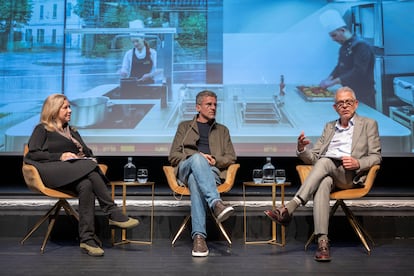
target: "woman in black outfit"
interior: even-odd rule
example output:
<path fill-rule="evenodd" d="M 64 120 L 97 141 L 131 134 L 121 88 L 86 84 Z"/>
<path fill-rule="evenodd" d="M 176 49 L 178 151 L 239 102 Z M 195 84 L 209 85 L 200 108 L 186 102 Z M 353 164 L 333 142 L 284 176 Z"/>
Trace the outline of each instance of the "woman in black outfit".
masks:
<path fill-rule="evenodd" d="M 104 213 L 109 216 L 109 225 L 125 228 L 131 228 L 137 226 L 139 221 L 123 214 L 121 209 L 114 203 L 107 187 L 109 181 L 101 171 L 94 157 L 91 149 L 85 144 L 78 131 L 69 125 L 71 114 L 70 104 L 66 96 L 59 94 L 51 94 L 44 102 L 41 114 L 40 122 L 33 131 L 28 143 L 29 150 L 24 159 L 26 163 L 34 165 L 38 170 L 43 182 L 47 187 L 59 190 L 76 193 L 79 198 L 79 225 L 80 247 L 83 251 L 92 256 L 103 256 L 104 252 L 99 241 L 95 240 L 95 229 L 94 225 L 95 213 L 95 197 Z"/>

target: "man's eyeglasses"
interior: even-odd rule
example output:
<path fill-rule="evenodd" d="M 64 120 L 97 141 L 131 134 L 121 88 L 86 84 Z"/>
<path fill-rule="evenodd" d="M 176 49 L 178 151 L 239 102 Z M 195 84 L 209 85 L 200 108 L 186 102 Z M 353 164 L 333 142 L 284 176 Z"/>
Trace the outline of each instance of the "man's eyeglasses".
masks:
<path fill-rule="evenodd" d="M 338 108 L 346 107 L 350 106 L 349 107 L 354 105 L 355 101 L 356 100 L 351 99 L 353 100 L 350 99 L 348 100 L 335 102 L 335 106 Z"/>

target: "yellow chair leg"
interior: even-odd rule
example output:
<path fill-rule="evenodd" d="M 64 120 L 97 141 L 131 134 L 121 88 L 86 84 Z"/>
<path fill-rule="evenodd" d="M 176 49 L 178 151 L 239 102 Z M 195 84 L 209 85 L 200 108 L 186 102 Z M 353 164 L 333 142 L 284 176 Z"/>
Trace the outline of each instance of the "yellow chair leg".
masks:
<path fill-rule="evenodd" d="M 172 241 L 172 245 L 173 247 L 176 241 L 179 237 L 183 231 L 186 227 L 187 223 L 189 222 L 190 216 L 191 215 L 187 215 L 184 220 L 179 229 L 174 237 Z"/>
<path fill-rule="evenodd" d="M 220 222 L 213 216 L 216 223 L 216 224 L 225 238 L 229 244 L 230 247 L 232 243 L 231 240 L 228 235 L 223 226 L 221 222 Z"/>
<path fill-rule="evenodd" d="M 185 218 L 179 229 L 175 235 L 172 241 L 172 246 L 174 246 L 176 241 L 180 236 L 186 227 L 191 217 L 190 215 L 189 215 L 185 217 Z M 217 226 L 229 244 L 230 247 L 232 243 L 231 240 L 223 226 L 221 222 L 220 222 L 213 216 Z"/>
<path fill-rule="evenodd" d="M 59 214 L 59 213 L 61 206 L 58 208 L 57 208 L 52 216 L 48 225 L 47 231 L 42 244 L 41 249 L 41 253 L 44 253 L 44 250 L 49 239 L 51 233 L 55 224 L 57 217 Z"/>
<path fill-rule="evenodd" d="M 374 243 L 371 237 L 358 221 L 352 212 L 346 205 L 342 200 L 341 203 L 341 207 L 345 214 L 351 226 L 359 238 L 367 252 L 368 255 L 370 255 L 371 251 L 366 239 L 367 237 L 371 243 L 374 244 Z"/>
<path fill-rule="evenodd" d="M 305 251 L 307 250 L 310 244 L 311 244 L 315 237 L 315 235 L 313 232 L 307 241 L 305 245 Z"/>
<path fill-rule="evenodd" d="M 72 215 L 78 220 L 79 220 L 79 216 L 78 214 L 70 205 L 65 199 L 59 199 L 54 205 L 48 212 L 39 219 L 33 227 L 24 237 L 21 241 L 20 243 L 23 244 L 27 239 L 31 237 L 31 236 L 45 221 L 50 218 L 50 220 L 48 226 L 47 231 L 43 240 L 40 250 L 43 254 L 48 240 L 55 224 L 57 218 L 62 207 L 64 209 L 67 215 Z"/>
<path fill-rule="evenodd" d="M 50 217 L 51 213 L 53 213 L 57 211 L 55 210 L 60 208 L 60 203 L 59 201 L 55 203 L 55 204 L 48 212 L 39 219 L 33 227 L 24 237 L 21 241 L 20 243 L 23 244 L 45 221 Z"/>

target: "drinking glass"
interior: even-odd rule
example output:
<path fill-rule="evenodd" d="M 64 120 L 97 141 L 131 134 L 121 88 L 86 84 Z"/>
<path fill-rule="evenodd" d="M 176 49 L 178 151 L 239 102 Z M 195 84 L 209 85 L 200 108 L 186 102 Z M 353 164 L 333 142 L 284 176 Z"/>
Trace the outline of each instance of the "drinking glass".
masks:
<path fill-rule="evenodd" d="M 139 168 L 137 171 L 137 179 L 139 183 L 146 183 L 148 179 L 148 170 L 143 168 Z"/>
<path fill-rule="evenodd" d="M 277 184 L 280 184 L 285 182 L 286 181 L 286 177 L 285 170 L 283 169 L 277 169 L 275 172 L 275 179 Z"/>
<path fill-rule="evenodd" d="M 263 174 L 263 170 L 261 169 L 254 169 L 252 173 L 252 177 L 255 184 L 258 184 L 262 183 Z"/>

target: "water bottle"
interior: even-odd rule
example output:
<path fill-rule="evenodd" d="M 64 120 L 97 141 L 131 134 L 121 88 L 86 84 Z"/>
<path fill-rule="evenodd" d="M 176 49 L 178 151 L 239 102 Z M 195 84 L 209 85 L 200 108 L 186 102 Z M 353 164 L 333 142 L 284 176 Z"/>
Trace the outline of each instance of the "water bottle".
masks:
<path fill-rule="evenodd" d="M 263 183 L 274 183 L 275 179 L 275 167 L 271 162 L 271 157 L 266 157 L 266 162 L 263 167 Z"/>
<path fill-rule="evenodd" d="M 128 157 L 128 162 L 124 167 L 124 182 L 134 182 L 136 179 L 136 167 L 132 162 L 132 157 Z"/>

